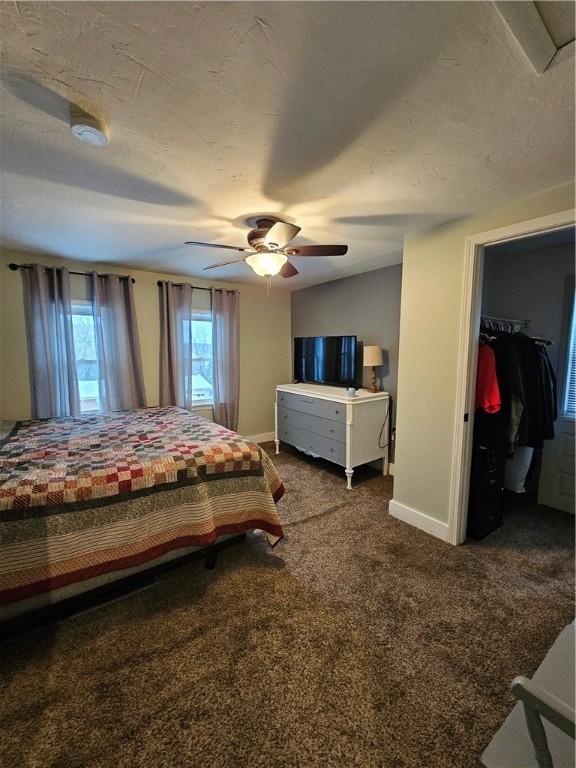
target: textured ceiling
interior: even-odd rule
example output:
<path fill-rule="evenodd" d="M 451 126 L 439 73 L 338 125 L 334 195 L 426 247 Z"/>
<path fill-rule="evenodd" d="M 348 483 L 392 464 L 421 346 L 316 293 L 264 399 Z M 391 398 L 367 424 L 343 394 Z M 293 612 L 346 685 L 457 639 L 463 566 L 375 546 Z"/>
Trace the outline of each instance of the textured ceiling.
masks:
<path fill-rule="evenodd" d="M 183 246 L 186 238 L 245 245 L 245 217 L 262 212 L 275 213 L 302 226 L 300 242 L 349 243 L 346 257 L 294 260 L 302 275 L 288 282 L 295 288 L 399 262 L 403 234 L 569 180 L 573 175 L 573 60 L 567 59 L 539 77 L 534 74 L 492 5 L 484 2 L 231 2 L 79 2 L 1 3 L 3 62 L 1 153 L 2 177 L 2 245 L 9 248 L 195 275 L 227 252 Z M 103 115 L 110 124 L 111 143 L 101 150 L 81 144 L 68 132 L 69 103 Z M 223 279 L 258 279 L 242 264 L 206 274 Z"/>

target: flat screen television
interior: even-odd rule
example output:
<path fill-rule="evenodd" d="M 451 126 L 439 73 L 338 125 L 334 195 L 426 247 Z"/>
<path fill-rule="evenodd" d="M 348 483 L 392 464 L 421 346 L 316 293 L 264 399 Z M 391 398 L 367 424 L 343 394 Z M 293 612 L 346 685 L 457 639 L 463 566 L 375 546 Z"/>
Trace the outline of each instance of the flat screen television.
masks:
<path fill-rule="evenodd" d="M 346 387 L 359 386 L 361 358 L 358 349 L 357 336 L 322 336 L 318 337 L 294 337 L 294 381 L 301 382 L 325 384 Z"/>

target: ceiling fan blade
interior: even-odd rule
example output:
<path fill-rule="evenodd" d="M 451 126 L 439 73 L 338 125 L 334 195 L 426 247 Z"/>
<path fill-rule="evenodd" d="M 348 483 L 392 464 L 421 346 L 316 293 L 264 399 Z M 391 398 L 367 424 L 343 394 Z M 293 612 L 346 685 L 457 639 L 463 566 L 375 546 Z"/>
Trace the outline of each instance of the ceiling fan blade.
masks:
<path fill-rule="evenodd" d="M 276 222 L 269 230 L 264 239 L 265 246 L 270 249 L 283 249 L 300 231 L 300 227 L 284 222 Z"/>
<path fill-rule="evenodd" d="M 345 255 L 348 249 L 348 245 L 312 245 L 310 246 L 303 246 L 286 249 L 286 254 L 292 256 L 336 256 Z"/>
<path fill-rule="evenodd" d="M 300 273 L 293 264 L 288 260 L 281 269 L 279 273 L 281 277 L 286 278 L 290 278 Z"/>
<path fill-rule="evenodd" d="M 241 259 L 236 259 L 228 261 L 222 262 L 208 266 L 203 268 L 204 270 L 208 270 L 224 266 L 231 264 L 243 262 L 245 261 L 245 258 L 239 258 Z"/>
<path fill-rule="evenodd" d="M 225 249 L 243 252 L 250 250 L 250 249 L 242 247 L 238 247 L 226 245 L 209 243 L 193 241 L 187 241 L 183 244 L 190 245 L 195 245 L 205 247 Z"/>

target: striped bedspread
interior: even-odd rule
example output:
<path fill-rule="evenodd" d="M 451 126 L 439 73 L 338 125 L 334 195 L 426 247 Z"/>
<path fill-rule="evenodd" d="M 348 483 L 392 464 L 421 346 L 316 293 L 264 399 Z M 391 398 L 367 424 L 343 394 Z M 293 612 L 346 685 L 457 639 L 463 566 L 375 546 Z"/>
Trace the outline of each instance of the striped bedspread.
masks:
<path fill-rule="evenodd" d="M 102 575 L 147 563 L 174 549 L 212 544 L 220 535 L 262 529 L 274 537 L 282 537 L 282 528 L 275 504 L 284 493 L 283 484 L 267 454 L 258 445 L 181 408 L 165 407 L 73 418 L 19 422 L 0 446 L 0 605 L 5 605 Z"/>

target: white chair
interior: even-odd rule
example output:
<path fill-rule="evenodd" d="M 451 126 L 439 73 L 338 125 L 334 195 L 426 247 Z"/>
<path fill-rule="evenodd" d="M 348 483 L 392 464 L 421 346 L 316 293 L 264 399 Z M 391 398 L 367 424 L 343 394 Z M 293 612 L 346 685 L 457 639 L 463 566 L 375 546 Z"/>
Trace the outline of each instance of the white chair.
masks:
<path fill-rule="evenodd" d="M 482 755 L 482 763 L 488 768 L 574 768 L 575 762 L 575 654 L 576 626 L 573 622 L 561 632 L 531 680 L 524 677 L 516 677 L 512 684 L 512 691 L 519 700 Z"/>

